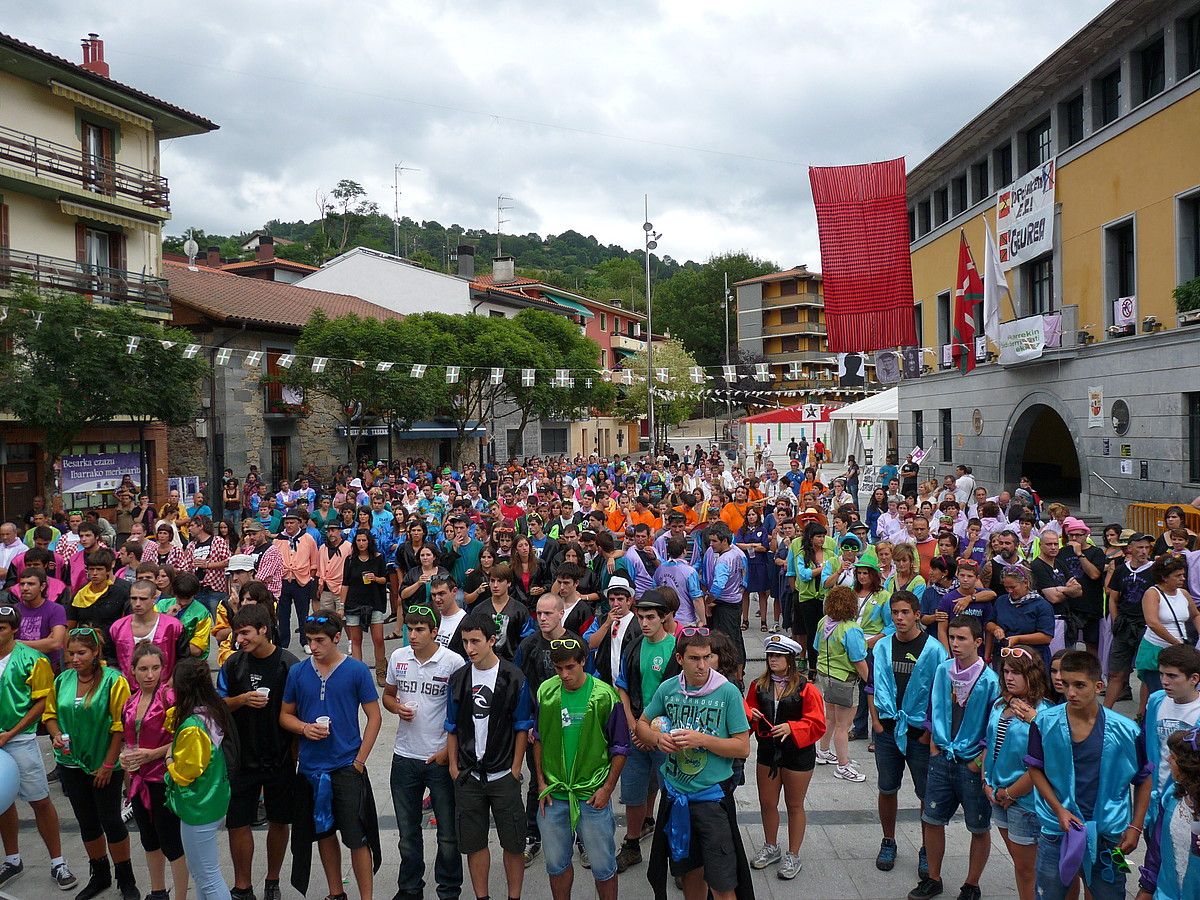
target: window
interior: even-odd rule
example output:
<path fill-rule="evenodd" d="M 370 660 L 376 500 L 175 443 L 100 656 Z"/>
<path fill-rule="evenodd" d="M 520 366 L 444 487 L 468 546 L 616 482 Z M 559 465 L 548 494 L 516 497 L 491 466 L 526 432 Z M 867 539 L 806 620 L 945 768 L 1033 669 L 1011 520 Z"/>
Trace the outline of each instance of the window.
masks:
<path fill-rule="evenodd" d="M 501 311 L 497 310 L 489 310 L 489 318 L 505 318 L 505 314 Z"/>
<path fill-rule="evenodd" d="M 951 342 L 952 328 L 952 295 L 949 290 L 938 295 L 937 300 L 938 346 L 939 362 L 941 358 L 940 347 Z"/>
<path fill-rule="evenodd" d="M 795 352 L 799 350 L 799 336 L 785 336 L 781 338 L 781 348 L 780 352 L 784 353 Z"/>
<path fill-rule="evenodd" d="M 908 212 L 908 228 L 910 243 L 916 240 L 916 220 L 915 209 L 909 207 Z"/>
<path fill-rule="evenodd" d="M 1187 422 L 1189 474 L 1187 479 L 1193 483 L 1200 482 L 1200 393 L 1184 394 Z"/>
<path fill-rule="evenodd" d="M 1051 119 L 1047 117 L 1034 125 L 1024 134 L 1025 148 L 1025 166 L 1023 171 L 1027 172 L 1048 161 L 1052 155 L 1052 138 Z"/>
<path fill-rule="evenodd" d="M 1066 137 L 1065 145 L 1070 146 L 1076 144 L 1084 138 L 1084 105 L 1083 94 L 1081 93 L 1062 104 L 1062 132 Z"/>
<path fill-rule="evenodd" d="M 948 208 L 948 189 L 944 188 L 934 192 L 934 222 L 935 226 L 941 225 L 949 219 Z"/>
<path fill-rule="evenodd" d="M 1200 191 L 1179 199 L 1178 219 L 1179 223 L 1179 282 L 1187 281 L 1200 275 Z"/>
<path fill-rule="evenodd" d="M 968 205 L 967 182 L 967 176 L 963 175 L 953 180 L 951 184 L 951 192 L 952 214 L 956 216 L 964 211 Z"/>
<path fill-rule="evenodd" d="M 1012 147 L 1010 142 L 998 147 L 994 152 L 994 170 L 995 174 L 994 183 L 997 190 L 1011 183 L 1013 179 L 1012 154 Z"/>
<path fill-rule="evenodd" d="M 795 307 L 789 307 L 780 310 L 781 324 L 794 324 L 798 322 L 799 316 L 798 317 L 799 310 Z"/>
<path fill-rule="evenodd" d="M 1105 227 L 1105 272 L 1106 300 L 1110 301 L 1136 295 L 1136 261 L 1134 219 L 1131 218 Z M 1112 312 L 1111 302 L 1106 304 L 1106 313 L 1111 323 Z"/>
<path fill-rule="evenodd" d="M 621 333 L 621 321 L 619 317 L 615 316 L 613 318 L 613 329 L 612 333 L 616 335 Z"/>
<path fill-rule="evenodd" d="M 114 146 L 112 130 L 89 122 L 83 122 L 81 129 L 82 148 L 86 186 L 91 190 L 110 194 L 114 189 Z"/>
<path fill-rule="evenodd" d="M 924 447 L 923 415 L 923 411 L 913 411 L 913 435 L 914 445 L 918 447 Z"/>
<path fill-rule="evenodd" d="M 796 296 L 798 293 L 798 282 L 794 279 L 788 279 L 780 283 L 780 296 Z"/>
<path fill-rule="evenodd" d="M 979 202 L 990 195 L 988 160 L 985 158 L 973 166 L 971 171 L 973 198 L 973 202 Z"/>
<path fill-rule="evenodd" d="M 517 457 L 519 458 L 524 456 L 523 439 L 523 432 L 518 429 L 506 429 L 507 455 L 511 457 Z"/>
<path fill-rule="evenodd" d="M 1047 314 L 1053 312 L 1054 308 L 1053 299 L 1053 263 L 1052 256 L 1048 255 L 1028 263 L 1025 267 L 1027 271 L 1027 290 L 1029 315 Z"/>
<path fill-rule="evenodd" d="M 952 429 L 952 409 L 940 409 L 940 430 L 941 458 L 943 462 L 948 463 L 952 461 L 952 440 L 953 436 Z"/>
<path fill-rule="evenodd" d="M 565 455 L 568 451 L 568 436 L 566 427 L 542 427 L 541 432 L 541 455 Z"/>
<path fill-rule="evenodd" d="M 928 233 L 931 229 L 931 207 L 929 199 L 918 204 L 917 210 L 918 230 L 918 236 L 922 236 Z"/>
<path fill-rule="evenodd" d="M 1121 85 L 1121 75 L 1119 66 L 1105 75 L 1098 78 L 1094 84 L 1093 94 L 1095 106 L 1094 117 L 1097 129 L 1114 121 L 1120 113 Z"/>
<path fill-rule="evenodd" d="M 1138 86 L 1137 103 L 1141 103 L 1162 92 L 1165 87 L 1165 50 L 1164 39 L 1160 36 L 1136 54 L 1135 58 L 1138 68 L 1139 82 Z"/>
<path fill-rule="evenodd" d="M 915 324 L 916 346 L 919 348 L 924 346 L 923 327 L 923 305 L 921 301 L 917 301 L 914 305 L 914 316 Z"/>
<path fill-rule="evenodd" d="M 600 316 L 600 329 L 602 334 L 607 332 L 607 315 L 601 311 Z"/>
<path fill-rule="evenodd" d="M 1177 34 L 1181 49 L 1182 70 L 1179 74 L 1180 79 L 1200 70 L 1200 11 L 1180 22 Z"/>

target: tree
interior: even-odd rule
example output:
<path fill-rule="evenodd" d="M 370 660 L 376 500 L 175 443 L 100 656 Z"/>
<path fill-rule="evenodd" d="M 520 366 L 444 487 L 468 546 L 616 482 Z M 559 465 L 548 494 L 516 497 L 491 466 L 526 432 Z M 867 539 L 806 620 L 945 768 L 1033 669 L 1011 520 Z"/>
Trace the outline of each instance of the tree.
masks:
<path fill-rule="evenodd" d="M 339 208 L 342 222 L 341 238 L 338 247 L 338 254 L 344 250 L 349 240 L 351 216 L 361 217 L 371 216 L 378 214 L 378 204 L 366 199 L 367 195 L 361 184 L 350 179 L 341 179 L 330 193 L 332 199 L 331 208 L 335 205 Z"/>
<path fill-rule="evenodd" d="M 653 362 L 652 385 L 655 390 L 655 416 L 657 425 L 677 426 L 690 417 L 695 404 L 694 394 L 706 388 L 703 383 L 697 384 L 691 380 L 691 371 L 699 364 L 678 339 L 673 338 L 665 341 L 655 341 L 653 348 Z M 647 369 L 646 351 L 644 349 L 627 359 L 625 369 L 633 372 L 634 380 L 632 385 L 622 388 L 623 395 L 616 405 L 620 413 L 627 420 L 647 416 L 647 384 L 645 380 Z M 668 369 L 668 381 L 664 383 L 657 379 L 657 369 Z"/>
<path fill-rule="evenodd" d="M 732 286 L 735 282 L 779 270 L 776 264 L 741 253 L 729 253 L 712 257 L 699 268 L 685 268 L 657 287 L 653 299 L 655 311 L 654 324 L 656 334 L 667 330 L 695 355 L 700 364 L 707 367 L 723 364 L 725 360 L 724 277 L 728 274 L 731 295 L 728 312 L 729 343 L 733 349 L 737 341 L 736 294 Z"/>
<path fill-rule="evenodd" d="M 12 350 L 0 355 L 0 381 L 11 387 L 5 392 L 4 405 L 23 424 L 44 433 L 47 458 L 45 489 L 47 496 L 54 493 L 56 464 L 84 429 L 123 414 L 141 422 L 157 419 L 173 426 L 189 422 L 196 407 L 196 390 L 208 367 L 201 358 L 185 358 L 181 349 L 193 339 L 188 331 L 165 328 L 126 307 L 101 307 L 78 295 L 42 295 L 23 288 L 11 298 L 7 316 L 0 323 L 0 344 Z"/>

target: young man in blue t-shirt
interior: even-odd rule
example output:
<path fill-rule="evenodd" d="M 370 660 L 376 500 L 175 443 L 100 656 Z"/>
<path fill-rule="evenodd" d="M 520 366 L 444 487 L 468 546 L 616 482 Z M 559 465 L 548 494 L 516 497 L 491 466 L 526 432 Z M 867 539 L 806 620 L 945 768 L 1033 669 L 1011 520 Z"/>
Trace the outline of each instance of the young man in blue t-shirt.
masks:
<path fill-rule="evenodd" d="M 359 895 L 370 897 L 373 885 L 373 847 L 378 848 L 378 831 L 369 835 L 362 822 L 363 797 L 372 790 L 364 768 L 382 724 L 377 688 L 369 666 L 340 652 L 342 620 L 333 613 L 307 616 L 303 628 L 311 652 L 311 661 L 290 667 L 284 691 L 280 722 L 283 729 L 300 737 L 298 772 L 312 784 L 316 798 L 327 775 L 331 792 L 332 828 L 315 836 L 331 897 L 343 897 L 341 855 L 337 842 L 337 831 L 349 851 Z M 367 725 L 360 735 L 359 710 L 366 714 Z"/>

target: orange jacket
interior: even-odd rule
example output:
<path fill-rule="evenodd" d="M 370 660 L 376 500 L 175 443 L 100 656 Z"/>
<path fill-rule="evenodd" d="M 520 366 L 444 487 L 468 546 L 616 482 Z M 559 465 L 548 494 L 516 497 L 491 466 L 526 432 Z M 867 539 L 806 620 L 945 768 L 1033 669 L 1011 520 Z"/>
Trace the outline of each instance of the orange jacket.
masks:
<path fill-rule="evenodd" d="M 294 581 L 302 586 L 308 584 L 315 576 L 318 570 L 319 560 L 318 548 L 311 535 L 304 533 L 300 535 L 296 550 L 292 551 L 289 540 L 285 535 L 275 539 L 274 543 L 283 561 L 283 582 Z"/>

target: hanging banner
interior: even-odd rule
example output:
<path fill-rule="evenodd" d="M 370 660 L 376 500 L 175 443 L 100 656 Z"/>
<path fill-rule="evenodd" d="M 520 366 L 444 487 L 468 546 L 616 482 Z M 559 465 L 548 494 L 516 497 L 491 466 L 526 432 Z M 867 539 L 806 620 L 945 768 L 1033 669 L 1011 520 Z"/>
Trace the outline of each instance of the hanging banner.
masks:
<path fill-rule="evenodd" d="M 839 386 L 845 388 L 861 388 L 865 386 L 865 355 L 860 353 L 852 352 L 837 354 L 838 376 Z"/>
<path fill-rule="evenodd" d="M 901 377 L 901 363 L 899 354 L 893 350 L 882 350 L 876 352 L 874 356 L 877 379 L 884 384 L 893 384 L 899 382 Z"/>
<path fill-rule="evenodd" d="M 136 485 L 141 476 L 140 455 L 135 452 L 65 456 L 61 458 L 61 493 L 92 493 L 112 490 L 121 483 L 125 475 L 130 475 Z"/>
<path fill-rule="evenodd" d="M 997 207 L 997 231 L 1001 268 L 1006 271 L 1053 249 L 1053 227 L 1056 165 L 1052 159 L 1027 173 L 999 192 Z"/>
<path fill-rule="evenodd" d="M 1088 428 L 1099 428 L 1103 426 L 1104 422 L 1103 413 L 1103 386 L 1094 387 L 1089 385 L 1088 390 L 1089 409 L 1088 407 Z"/>
<path fill-rule="evenodd" d="M 921 349 L 917 347 L 906 347 L 901 352 L 901 375 L 904 380 L 910 380 L 920 378 L 922 373 L 922 366 Z"/>
<path fill-rule="evenodd" d="M 1038 315 L 1001 323 L 999 330 L 999 364 L 1010 365 L 1040 358 L 1045 346 L 1045 332 L 1043 316 Z"/>

